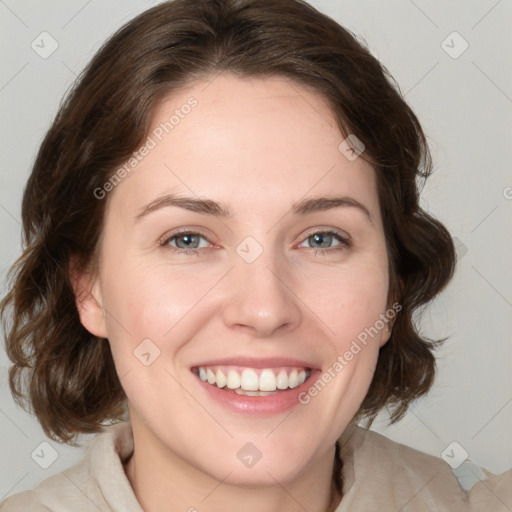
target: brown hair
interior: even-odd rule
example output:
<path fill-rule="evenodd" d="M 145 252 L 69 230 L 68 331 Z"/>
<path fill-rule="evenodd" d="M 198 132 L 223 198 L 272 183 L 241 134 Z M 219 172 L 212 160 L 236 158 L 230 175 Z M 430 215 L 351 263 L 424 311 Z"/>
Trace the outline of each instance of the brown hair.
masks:
<path fill-rule="evenodd" d="M 176 0 L 160 4 L 135 18 L 110 38 L 87 66 L 68 95 L 42 143 L 24 193 L 22 208 L 24 252 L 11 269 L 11 286 L 1 306 L 7 353 L 14 365 L 10 368 L 10 386 L 17 403 L 30 405 L 48 436 L 71 444 L 78 433 L 97 432 L 104 421 L 122 418 L 125 396 L 116 372 L 108 343 L 101 342 L 81 325 L 69 276 L 71 256 L 77 257 L 78 267 L 86 270 L 95 260 L 107 200 L 96 200 L 94 194 L 146 139 L 154 107 L 165 94 L 225 71 L 244 76 L 280 76 L 310 87 L 328 101 L 343 134 L 354 134 L 367 148 L 361 156 L 375 167 L 389 259 L 390 281 L 388 301 L 396 300 L 402 305 L 388 342 L 381 348 L 375 374 L 357 417 L 367 417 L 370 423 L 384 406 L 389 407 L 392 423 L 404 416 L 410 402 L 430 390 L 435 374 L 433 350 L 439 342 L 420 338 L 413 322 L 413 311 L 429 302 L 446 286 L 454 271 L 455 257 L 452 239 L 444 226 L 419 207 L 417 178 L 428 178 L 432 166 L 427 143 L 418 120 L 403 98 L 389 73 L 349 31 L 302 0 Z"/>

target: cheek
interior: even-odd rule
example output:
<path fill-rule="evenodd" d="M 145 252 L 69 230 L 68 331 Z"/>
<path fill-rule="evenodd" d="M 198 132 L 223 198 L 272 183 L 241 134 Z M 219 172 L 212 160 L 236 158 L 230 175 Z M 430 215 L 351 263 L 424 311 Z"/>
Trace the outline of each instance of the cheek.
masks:
<path fill-rule="evenodd" d="M 348 266 L 338 271 L 331 269 L 322 276 L 316 276 L 315 285 L 303 289 L 303 296 L 307 296 L 307 303 L 323 322 L 326 327 L 326 334 L 333 342 L 338 353 L 348 343 L 362 333 L 376 324 L 381 327 L 380 315 L 386 311 L 388 287 L 388 281 L 387 260 L 376 259 L 366 264 Z"/>
<path fill-rule="evenodd" d="M 131 404 L 149 416 L 161 408 L 161 394 L 163 390 L 170 396 L 181 396 L 181 389 L 167 372 L 174 374 L 173 366 L 180 349 L 190 337 L 190 332 L 183 332 L 183 325 L 187 322 L 180 322 L 198 301 L 198 291 L 189 285 L 191 279 L 177 278 L 169 281 L 168 273 L 157 267 L 150 269 L 132 265 L 130 269 L 123 272 L 109 273 L 108 278 L 104 280 L 105 286 L 104 300 L 109 341 L 118 376 Z"/>
<path fill-rule="evenodd" d="M 114 352 L 124 351 L 131 353 L 144 339 L 150 339 L 167 352 L 176 352 L 180 344 L 191 336 L 197 325 L 208 321 L 208 316 L 214 314 L 224 297 L 231 297 L 230 293 L 223 293 L 226 282 L 219 282 L 225 271 L 225 266 L 200 264 L 172 266 L 158 258 L 131 257 L 128 251 L 116 254 L 115 245 L 107 252 L 102 279 L 102 293 L 110 342 Z M 324 342 L 338 353 L 365 329 L 371 327 L 385 310 L 388 285 L 387 260 L 383 241 L 370 249 L 352 254 L 344 261 L 337 264 L 310 262 L 302 267 L 286 268 L 286 280 L 293 291 L 288 300 L 296 300 L 304 319 L 308 318 L 324 331 Z M 218 293 L 212 294 L 211 289 L 216 286 Z"/>
<path fill-rule="evenodd" d="M 178 272 L 171 273 L 167 270 L 157 266 L 149 268 L 143 268 L 133 264 L 126 272 L 120 272 L 113 274 L 106 280 L 104 299 L 105 306 L 111 314 L 107 316 L 109 334 L 124 333 L 123 338 L 128 332 L 134 344 L 139 337 L 148 338 L 163 339 L 168 332 L 173 329 L 175 324 L 182 318 L 197 304 L 206 285 L 188 275 Z"/>

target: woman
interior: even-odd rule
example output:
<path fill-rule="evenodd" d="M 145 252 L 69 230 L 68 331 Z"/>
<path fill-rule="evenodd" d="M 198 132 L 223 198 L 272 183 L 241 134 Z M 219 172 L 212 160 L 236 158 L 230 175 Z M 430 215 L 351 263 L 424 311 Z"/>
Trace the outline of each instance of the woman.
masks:
<path fill-rule="evenodd" d="M 37 489 L 7 498 L 0 510 L 245 511 L 469 510 L 469 499 L 444 461 L 390 441 L 357 425 L 364 418 L 370 423 L 384 406 L 391 409 L 393 422 L 403 417 L 411 401 L 427 393 L 434 380 L 436 344 L 420 338 L 411 319 L 414 311 L 437 295 L 451 279 L 455 262 L 453 242 L 445 227 L 419 207 L 416 178 L 430 175 L 430 159 L 422 128 L 378 61 L 345 29 L 300 0 L 177 0 L 156 6 L 128 23 L 98 52 L 63 105 L 40 148 L 22 203 L 26 249 L 13 269 L 13 284 L 2 305 L 8 354 L 12 361 L 10 388 L 21 403 L 27 399 L 48 436 L 69 443 L 80 433 L 100 432 L 104 422 L 117 422 L 96 437 L 80 464 L 43 482 Z"/>

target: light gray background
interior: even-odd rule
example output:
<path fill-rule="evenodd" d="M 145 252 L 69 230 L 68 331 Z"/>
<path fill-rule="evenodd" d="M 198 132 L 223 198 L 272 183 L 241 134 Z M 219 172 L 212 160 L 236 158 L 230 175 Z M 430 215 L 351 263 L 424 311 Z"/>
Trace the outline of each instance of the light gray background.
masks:
<path fill-rule="evenodd" d="M 430 337 L 450 337 L 438 354 L 439 373 L 431 395 L 416 403 L 402 422 L 386 429 L 384 413 L 372 428 L 395 440 L 437 456 L 454 440 L 466 450 L 471 461 L 496 473 L 512 467 L 512 175 L 511 167 L 512 71 L 512 3 L 508 0 L 434 0 L 391 0 L 313 0 L 312 4 L 364 38 L 372 51 L 393 74 L 428 134 L 435 163 L 435 172 L 423 192 L 422 205 L 439 218 L 459 241 L 457 273 L 446 291 L 431 306 L 421 318 L 421 332 Z M 2 60 L 0 75 L 1 134 L 0 247 L 0 268 L 3 291 L 5 273 L 20 251 L 20 208 L 23 188 L 39 144 L 57 110 L 60 99 L 99 46 L 119 25 L 158 2 L 147 0 L 56 0 L 41 2 L 34 0 L 0 0 L 0 25 Z M 2 350 L 0 357 L 0 502 L 5 496 L 36 486 L 42 479 L 64 469 L 81 457 L 82 449 L 63 446 L 46 439 L 36 420 L 14 405 L 7 387 L 8 360 Z M 43 31 L 50 33 L 60 47 L 44 60 L 30 46 Z M 42 469 L 30 455 L 46 440 L 59 456 L 48 469 Z M 441 44 L 455 30 L 470 46 L 457 58 L 450 57 Z M 463 40 L 450 37 L 443 46 L 453 53 L 462 48 Z"/>

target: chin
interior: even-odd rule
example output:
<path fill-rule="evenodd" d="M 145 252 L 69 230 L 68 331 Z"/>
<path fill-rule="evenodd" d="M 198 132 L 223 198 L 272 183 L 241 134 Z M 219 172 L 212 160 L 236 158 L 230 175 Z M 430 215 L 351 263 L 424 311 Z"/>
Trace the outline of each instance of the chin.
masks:
<path fill-rule="evenodd" d="M 207 465 L 206 472 L 215 479 L 233 485 L 252 487 L 276 485 L 276 481 L 283 485 L 294 480 L 304 472 L 311 463 L 313 456 L 309 451 L 312 447 L 311 440 L 304 440 L 290 443 L 290 439 L 285 440 L 277 435 L 271 442 L 263 437 L 252 442 L 245 436 L 243 440 L 237 439 L 231 440 L 230 446 L 222 450 L 223 454 L 216 459 L 221 464 Z"/>

